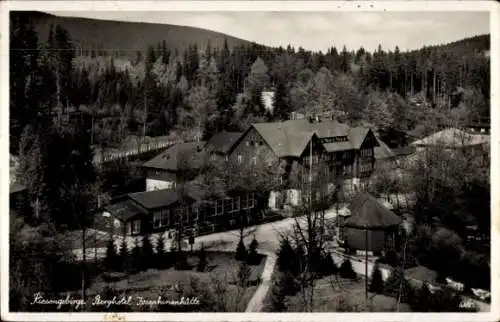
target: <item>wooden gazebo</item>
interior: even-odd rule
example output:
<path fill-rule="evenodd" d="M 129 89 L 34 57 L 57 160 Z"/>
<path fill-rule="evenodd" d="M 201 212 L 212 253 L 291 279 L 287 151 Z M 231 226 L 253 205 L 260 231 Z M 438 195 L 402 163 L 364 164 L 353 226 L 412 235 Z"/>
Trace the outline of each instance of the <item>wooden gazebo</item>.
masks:
<path fill-rule="evenodd" d="M 367 193 L 360 193 L 353 198 L 350 207 L 350 215 L 346 217 L 340 224 L 343 231 L 344 243 L 350 250 L 361 251 L 369 253 L 380 253 L 395 248 L 396 235 L 400 226 L 402 219 L 394 213 L 385 207 L 374 197 Z"/>

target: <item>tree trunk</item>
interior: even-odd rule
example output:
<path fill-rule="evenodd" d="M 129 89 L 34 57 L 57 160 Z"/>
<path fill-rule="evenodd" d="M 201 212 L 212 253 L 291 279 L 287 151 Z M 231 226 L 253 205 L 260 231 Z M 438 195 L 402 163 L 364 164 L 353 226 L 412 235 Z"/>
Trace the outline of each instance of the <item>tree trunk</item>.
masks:
<path fill-rule="evenodd" d="M 409 95 L 413 96 L 414 92 L 414 76 L 413 72 L 411 72 L 410 77 L 410 92 L 411 94 Z"/>
<path fill-rule="evenodd" d="M 433 96 L 432 101 L 434 105 L 436 102 L 436 73 L 434 68 L 433 70 Z"/>
<path fill-rule="evenodd" d="M 81 292 L 82 296 L 82 300 L 86 301 L 86 282 L 85 284 L 86 272 L 86 229 L 84 226 L 82 229 L 82 276 L 81 285 L 82 289 Z M 83 307 L 82 305 L 82 311 L 83 309 L 84 305 Z"/>

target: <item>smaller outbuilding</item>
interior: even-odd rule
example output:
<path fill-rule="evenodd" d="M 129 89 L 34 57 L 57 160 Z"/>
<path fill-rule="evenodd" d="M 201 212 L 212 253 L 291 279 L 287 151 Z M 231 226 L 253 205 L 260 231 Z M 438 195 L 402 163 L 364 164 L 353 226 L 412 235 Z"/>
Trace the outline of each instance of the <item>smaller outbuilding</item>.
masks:
<path fill-rule="evenodd" d="M 400 217 L 384 206 L 372 195 L 363 192 L 356 195 L 352 200 L 349 209 L 351 213 L 347 216 L 339 217 L 340 235 L 344 246 L 352 251 L 363 251 L 367 250 L 369 254 L 379 254 L 396 248 L 396 237 L 401 225 L 402 221 Z"/>

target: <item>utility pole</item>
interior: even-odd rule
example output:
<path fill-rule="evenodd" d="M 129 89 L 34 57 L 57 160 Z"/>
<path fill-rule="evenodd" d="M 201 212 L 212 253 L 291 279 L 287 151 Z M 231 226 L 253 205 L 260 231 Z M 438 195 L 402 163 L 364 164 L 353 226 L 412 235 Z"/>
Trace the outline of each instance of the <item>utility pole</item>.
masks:
<path fill-rule="evenodd" d="M 365 306 L 367 310 L 368 308 L 368 229 L 366 223 L 365 226 L 365 271 Z"/>

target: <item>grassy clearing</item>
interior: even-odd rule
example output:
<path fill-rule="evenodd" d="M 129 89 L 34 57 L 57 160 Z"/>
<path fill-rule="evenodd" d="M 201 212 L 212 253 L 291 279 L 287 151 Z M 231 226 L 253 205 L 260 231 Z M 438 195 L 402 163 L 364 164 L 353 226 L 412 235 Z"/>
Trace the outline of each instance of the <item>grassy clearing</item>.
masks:
<path fill-rule="evenodd" d="M 186 311 L 206 310 L 213 311 L 227 311 L 240 312 L 245 310 L 248 303 L 258 287 L 265 262 L 264 255 L 258 265 L 249 266 L 249 285 L 245 288 L 237 284 L 239 280 L 238 274 L 240 263 L 235 258 L 235 253 L 219 252 L 207 252 L 208 264 L 205 272 L 196 272 L 198 257 L 194 254 L 189 254 L 188 258 L 189 270 L 176 270 L 172 268 L 160 270 L 152 269 L 135 274 L 131 274 L 116 282 L 106 282 L 98 276 L 92 283 L 88 291 L 91 296 L 102 294 L 107 287 L 113 288 L 116 292 L 146 299 L 157 299 L 160 294 L 163 299 L 179 299 L 183 296 L 191 296 L 198 297 L 202 303 L 198 308 L 186 308 Z"/>

